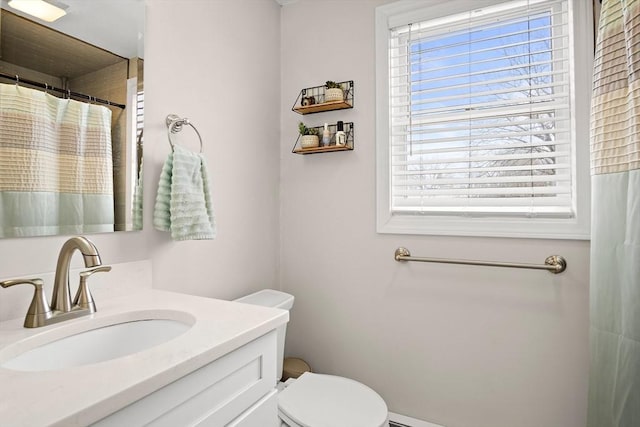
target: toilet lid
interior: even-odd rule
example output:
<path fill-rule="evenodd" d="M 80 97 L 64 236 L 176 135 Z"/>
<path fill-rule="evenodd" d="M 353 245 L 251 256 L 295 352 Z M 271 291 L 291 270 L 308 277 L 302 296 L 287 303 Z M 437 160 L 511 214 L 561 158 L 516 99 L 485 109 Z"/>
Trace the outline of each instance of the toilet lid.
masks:
<path fill-rule="evenodd" d="M 381 427 L 387 422 L 388 412 L 385 402 L 377 393 L 365 385 L 353 380 L 343 377 L 306 372 L 278 394 L 278 406 L 281 413 L 297 424 L 304 427 L 320 427 L 341 425 L 352 427 Z"/>

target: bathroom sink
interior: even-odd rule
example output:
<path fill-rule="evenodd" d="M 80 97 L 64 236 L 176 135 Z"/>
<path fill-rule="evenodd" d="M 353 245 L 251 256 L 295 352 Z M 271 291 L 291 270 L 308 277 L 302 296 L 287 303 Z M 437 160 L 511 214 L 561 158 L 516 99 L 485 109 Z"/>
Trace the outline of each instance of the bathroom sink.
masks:
<path fill-rule="evenodd" d="M 85 330 L 78 331 L 78 327 L 59 328 L 19 341 L 3 350 L 0 356 L 0 367 L 20 371 L 48 371 L 65 369 L 107 361 L 140 352 L 169 341 L 181 335 L 191 328 L 196 320 L 187 313 L 174 311 L 163 311 L 157 313 L 149 312 L 128 313 L 108 319 L 97 324 L 92 324 L 92 319 L 82 323 Z"/>

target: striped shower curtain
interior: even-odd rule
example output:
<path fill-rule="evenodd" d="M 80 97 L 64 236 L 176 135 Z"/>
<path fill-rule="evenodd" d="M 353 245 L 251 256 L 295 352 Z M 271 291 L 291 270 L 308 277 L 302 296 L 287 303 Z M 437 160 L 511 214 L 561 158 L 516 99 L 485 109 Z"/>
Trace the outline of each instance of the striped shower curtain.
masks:
<path fill-rule="evenodd" d="M 108 108 L 67 99 L 60 99 L 40 91 L 11 84 L 0 84 L 0 237 L 12 237 L 113 231 L 114 215 L 112 159 L 111 151 L 111 112 Z"/>
<path fill-rule="evenodd" d="M 640 427 L 640 0 L 604 0 L 601 9 L 595 57 L 591 123 L 592 226 L 591 247 L 590 324 L 590 366 L 588 427 Z"/>

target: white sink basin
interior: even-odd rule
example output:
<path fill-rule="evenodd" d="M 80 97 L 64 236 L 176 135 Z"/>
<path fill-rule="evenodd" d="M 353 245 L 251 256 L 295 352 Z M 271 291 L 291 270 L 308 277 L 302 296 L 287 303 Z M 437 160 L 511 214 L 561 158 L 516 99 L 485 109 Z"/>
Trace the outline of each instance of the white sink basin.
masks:
<path fill-rule="evenodd" d="M 78 326 L 62 327 L 19 341 L 3 350 L 0 356 L 0 367 L 20 371 L 50 371 L 70 368 L 107 361 L 143 351 L 171 340 L 186 332 L 196 321 L 188 313 L 166 310 L 159 312 L 138 312 L 128 313 L 108 319 L 102 319 L 97 325 L 89 318 L 82 326 L 85 330 L 78 331 Z"/>

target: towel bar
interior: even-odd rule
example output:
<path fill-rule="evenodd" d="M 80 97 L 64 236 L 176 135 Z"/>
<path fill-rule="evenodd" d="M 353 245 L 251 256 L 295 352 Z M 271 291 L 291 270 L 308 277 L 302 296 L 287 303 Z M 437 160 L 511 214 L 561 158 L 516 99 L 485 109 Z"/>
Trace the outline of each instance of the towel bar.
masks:
<path fill-rule="evenodd" d="M 546 258 L 545 265 L 520 263 L 499 262 L 466 260 L 461 260 L 438 258 L 413 257 L 408 249 L 400 247 L 395 251 L 394 258 L 397 261 L 414 261 L 421 262 L 442 263 L 485 266 L 502 267 L 546 270 L 552 273 L 557 274 L 561 273 L 566 270 L 567 265 L 566 261 L 562 256 L 556 255 L 552 255 Z"/>

